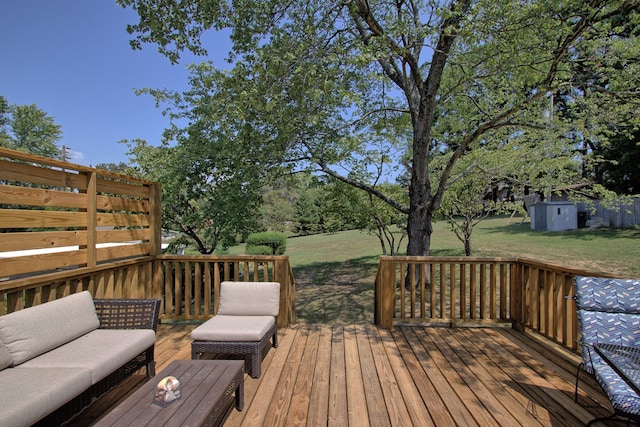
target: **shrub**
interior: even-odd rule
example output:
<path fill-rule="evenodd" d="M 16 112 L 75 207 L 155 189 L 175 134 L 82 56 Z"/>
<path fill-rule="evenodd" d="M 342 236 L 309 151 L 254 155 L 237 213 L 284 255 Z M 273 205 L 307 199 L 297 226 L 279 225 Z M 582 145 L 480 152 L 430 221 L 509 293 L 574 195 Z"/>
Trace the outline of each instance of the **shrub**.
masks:
<path fill-rule="evenodd" d="M 286 234 L 279 232 L 262 232 L 249 235 L 246 241 L 245 253 L 252 255 L 283 255 L 286 249 Z"/>

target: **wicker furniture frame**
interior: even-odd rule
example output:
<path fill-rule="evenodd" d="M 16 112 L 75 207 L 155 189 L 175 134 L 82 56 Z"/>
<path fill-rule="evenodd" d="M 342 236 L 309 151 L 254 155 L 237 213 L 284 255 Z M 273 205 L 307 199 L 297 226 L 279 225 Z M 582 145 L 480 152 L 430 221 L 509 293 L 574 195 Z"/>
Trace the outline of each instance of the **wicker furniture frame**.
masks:
<path fill-rule="evenodd" d="M 254 378 L 259 378 L 261 374 L 261 363 L 272 345 L 275 349 L 278 345 L 277 336 L 277 317 L 274 324 L 262 338 L 260 341 L 253 342 L 241 341 L 192 341 L 191 359 L 198 360 L 204 354 L 210 354 L 214 356 L 223 355 L 241 355 L 248 356 L 249 360 L 247 361 L 250 375 Z"/>
<path fill-rule="evenodd" d="M 145 367 L 148 380 L 155 375 L 154 346 L 151 346 L 128 362 L 120 368 L 86 390 L 82 393 L 35 424 L 37 426 L 63 425 L 69 421 L 140 368 Z M 94 303 L 100 323 L 100 329 L 152 329 L 156 332 L 159 321 L 160 299 L 95 299 Z"/>

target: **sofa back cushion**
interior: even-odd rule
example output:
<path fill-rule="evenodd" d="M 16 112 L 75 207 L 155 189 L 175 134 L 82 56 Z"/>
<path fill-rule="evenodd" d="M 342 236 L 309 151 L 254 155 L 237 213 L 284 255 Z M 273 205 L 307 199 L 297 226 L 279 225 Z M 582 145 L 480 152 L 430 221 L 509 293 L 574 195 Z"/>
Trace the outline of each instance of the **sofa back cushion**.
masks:
<path fill-rule="evenodd" d="M 0 341 L 0 370 L 1 370 L 8 367 L 12 365 L 12 358 L 10 353 L 6 346 L 5 346 L 1 340 Z"/>
<path fill-rule="evenodd" d="M 218 314 L 223 315 L 252 316 L 277 316 L 279 312 L 280 294 L 280 284 L 277 282 L 233 282 L 227 281 L 221 283 L 220 300 Z"/>
<path fill-rule="evenodd" d="M 99 327 L 99 322 L 91 294 L 87 290 L 63 298 L 14 312 L 0 317 L 0 338 L 4 343 L 9 351 L 14 366 L 48 351 L 85 334 Z"/>

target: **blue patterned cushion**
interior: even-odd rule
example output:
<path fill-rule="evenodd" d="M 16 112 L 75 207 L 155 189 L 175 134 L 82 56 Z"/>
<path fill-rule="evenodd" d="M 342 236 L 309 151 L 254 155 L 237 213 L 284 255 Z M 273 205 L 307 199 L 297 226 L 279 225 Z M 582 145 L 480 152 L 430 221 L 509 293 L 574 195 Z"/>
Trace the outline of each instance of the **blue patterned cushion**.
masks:
<path fill-rule="evenodd" d="M 581 333 L 582 353 L 583 361 L 588 362 L 590 357 L 593 357 L 594 351 L 588 347 L 596 343 L 609 343 L 634 347 L 640 347 L 640 314 L 613 313 L 592 311 L 580 309 L 578 312 L 578 320 Z M 589 363 L 585 363 L 585 368 L 588 372 L 593 373 Z"/>
<path fill-rule="evenodd" d="M 611 312 L 614 313 L 627 313 L 640 314 L 640 280 L 603 278 L 575 276 L 575 292 L 576 302 L 579 308 L 587 310 Z"/>
<path fill-rule="evenodd" d="M 603 361 L 597 353 L 592 352 L 592 361 L 596 379 L 599 383 L 610 401 L 614 410 L 623 413 L 633 415 L 640 416 L 640 397 L 635 392 L 607 363 Z"/>
<path fill-rule="evenodd" d="M 594 343 L 609 343 L 628 346 L 640 347 L 640 280 L 608 279 L 602 278 L 575 276 L 575 298 L 577 306 L 578 322 L 581 336 L 583 368 L 594 376 L 606 394 L 616 412 L 640 417 L 640 396 L 592 349 Z"/>
<path fill-rule="evenodd" d="M 575 297 L 578 308 L 578 322 L 581 334 L 582 352 L 583 361 L 589 362 L 589 345 L 596 343 L 609 343 L 632 346 L 640 346 L 640 280 L 613 279 L 575 276 Z M 588 372 L 593 373 L 589 363 L 585 363 L 585 368 Z"/>

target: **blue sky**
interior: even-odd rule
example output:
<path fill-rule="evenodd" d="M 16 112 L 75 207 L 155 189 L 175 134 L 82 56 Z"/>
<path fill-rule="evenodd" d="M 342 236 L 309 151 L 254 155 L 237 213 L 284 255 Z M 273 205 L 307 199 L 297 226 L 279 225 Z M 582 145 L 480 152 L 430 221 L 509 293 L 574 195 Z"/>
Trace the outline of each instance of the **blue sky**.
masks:
<path fill-rule="evenodd" d="M 112 0 L 0 0 L 0 93 L 10 104 L 25 105 L 35 104 L 49 115 L 62 127 L 63 137 L 58 143 L 71 148 L 72 162 L 94 167 L 97 163 L 118 163 L 127 161 L 127 147 L 118 140 L 140 138 L 157 145 L 168 122 L 155 105 L 153 98 L 147 95 L 135 96 L 135 88 L 164 88 L 180 91 L 186 89 L 188 75 L 184 65 L 210 59 L 218 68 L 227 65 L 223 60 L 231 46 L 228 37 L 214 34 L 207 36 L 205 46 L 209 52 L 208 58 L 184 55 L 179 65 L 171 65 L 167 59 L 158 53 L 155 45 L 145 45 L 142 51 L 132 51 L 125 25 L 137 22 L 137 15 L 131 9 L 123 9 Z"/>

